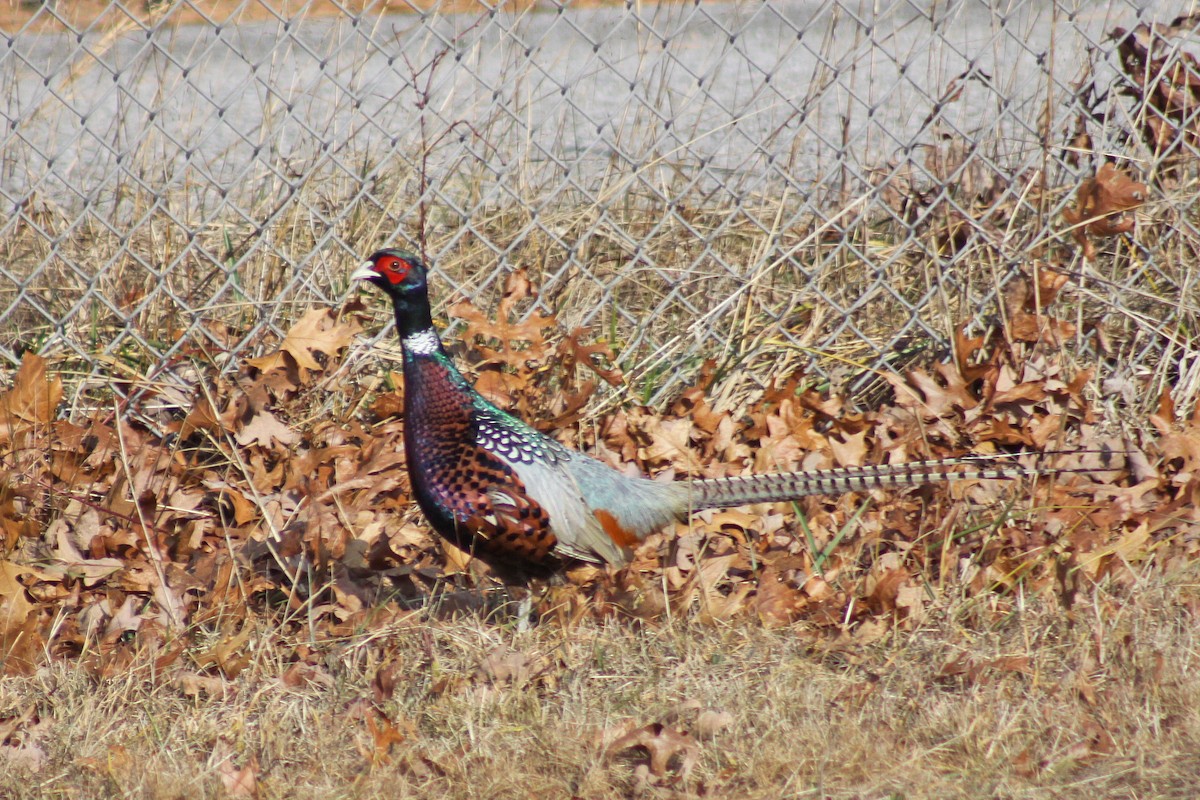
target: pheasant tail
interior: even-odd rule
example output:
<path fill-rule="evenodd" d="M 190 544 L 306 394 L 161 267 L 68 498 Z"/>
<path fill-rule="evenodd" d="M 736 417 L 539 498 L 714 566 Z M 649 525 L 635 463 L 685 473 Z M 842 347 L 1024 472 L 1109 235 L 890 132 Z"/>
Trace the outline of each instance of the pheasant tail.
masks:
<path fill-rule="evenodd" d="M 720 508 L 767 502 L 779 502 L 815 494 L 836 495 L 885 487 L 921 485 L 956 480 L 977 480 L 1010 479 L 1041 474 L 1049 470 L 1042 468 L 1028 468 L 1011 461 L 1002 461 L 1006 456 L 969 456 L 960 458 L 911 462 L 893 465 L 880 465 L 729 477 L 694 481 L 690 484 L 692 509 Z"/>

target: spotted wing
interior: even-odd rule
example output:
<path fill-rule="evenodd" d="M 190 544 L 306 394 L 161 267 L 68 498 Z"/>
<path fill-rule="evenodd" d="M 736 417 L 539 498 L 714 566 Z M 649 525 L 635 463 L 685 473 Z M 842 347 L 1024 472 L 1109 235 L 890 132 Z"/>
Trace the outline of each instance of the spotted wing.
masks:
<path fill-rule="evenodd" d="M 545 509 L 529 496 L 523 483 L 514 470 L 501 459 L 466 441 L 441 451 L 437 467 L 425 469 L 430 484 L 428 493 L 439 508 L 443 522 L 438 528 L 459 547 L 486 560 L 521 566 L 525 564 L 548 567 L 555 564 L 557 541 Z"/>

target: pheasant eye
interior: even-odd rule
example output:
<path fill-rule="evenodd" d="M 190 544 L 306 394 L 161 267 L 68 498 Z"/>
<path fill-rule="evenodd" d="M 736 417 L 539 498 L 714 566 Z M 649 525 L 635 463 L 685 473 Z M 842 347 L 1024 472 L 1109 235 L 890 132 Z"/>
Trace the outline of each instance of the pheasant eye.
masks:
<path fill-rule="evenodd" d="M 376 266 L 377 271 L 386 278 L 393 284 L 401 283 L 407 276 L 410 270 L 410 265 L 402 259 L 392 256 L 387 256 L 379 261 Z"/>

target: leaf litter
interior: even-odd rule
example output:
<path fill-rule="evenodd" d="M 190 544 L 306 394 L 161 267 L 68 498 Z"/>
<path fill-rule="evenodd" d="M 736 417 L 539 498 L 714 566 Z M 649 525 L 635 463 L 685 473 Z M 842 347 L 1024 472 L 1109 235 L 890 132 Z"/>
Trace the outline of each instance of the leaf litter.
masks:
<path fill-rule="evenodd" d="M 973 482 L 710 511 L 648 538 L 624 569 L 573 568 L 560 584 L 529 595 L 535 620 L 570 627 L 587 617 L 654 625 L 688 612 L 707 625 L 744 618 L 768 627 L 791 626 L 817 648 L 846 651 L 922 624 L 934 597 L 929 587 L 953 584 L 972 594 L 1041 593 L 1066 605 L 1098 580 L 1134 581 L 1148 562 L 1164 565 L 1195 559 L 1200 419 L 1177 420 L 1169 395 L 1161 402 L 1157 436 L 1134 445 L 1108 430 L 1084 388 L 1090 376 L 1068 374 L 1058 345 L 1069 325 L 1051 314 L 1059 283 L 1024 286 L 1039 302 L 1013 297 L 1009 336 L 959 337 L 955 361 L 890 377 L 895 404 L 859 414 L 789 375 L 734 411 L 710 405 L 711 365 L 663 411 L 629 404 L 583 426 L 582 414 L 600 382 L 623 382 L 607 343 L 582 344 L 579 330 L 561 336 L 550 314 L 518 319 L 517 308 L 534 295 L 526 277 L 515 275 L 495 320 L 464 302 L 450 312 L 465 324 L 459 355 L 494 399 L 571 446 L 584 447 L 612 466 L 665 480 L 903 461 L 1019 448 L 1088 449 L 1094 473 L 1053 475 L 1026 483 Z M 0 671 L 28 676 L 49 660 L 76 660 L 99 679 L 114 677 L 146 654 L 184 697 L 218 699 L 237 694 L 238 675 L 252 662 L 263 619 L 294 654 L 279 683 L 293 692 L 328 686 L 332 678 L 289 633 L 301 629 L 319 645 L 405 624 L 422 614 L 488 610 L 486 569 L 432 534 L 416 512 L 404 470 L 402 386 L 370 393 L 342 368 L 364 314 L 357 300 L 340 310 L 309 311 L 269 355 L 244 361 L 238 374 L 200 385 L 192 405 L 163 420 L 164 435 L 108 410 L 61 420 L 62 380 L 46 360 L 28 353 L 0 401 L 0 521 L 4 534 L 0 576 Z M 706 742 L 732 722 L 727 713 L 708 709 L 689 731 L 673 722 L 638 723 L 610 737 L 609 760 L 646 753 L 639 782 L 686 782 Z M 554 658 L 498 647 L 469 675 L 435 683 L 435 693 L 553 692 L 562 666 Z M 416 730 L 385 710 L 396 679 L 381 672 L 361 708 L 364 759 L 371 765 L 389 764 L 400 747 L 406 771 L 433 775 L 442 756 L 406 749 Z M 236 759 L 218 742 L 210 760 L 230 796 L 257 796 L 258 762 L 253 753 Z M 18 716 L 0 754 L 32 772 L 41 766 L 36 724 Z M 942 679 L 976 682 L 1027 668 L 1013 660 L 947 662 Z M 345 392 L 352 412 L 338 419 L 311 412 L 330 391 Z M 1130 453 L 1129 465 L 1095 461 L 1103 448 Z"/>

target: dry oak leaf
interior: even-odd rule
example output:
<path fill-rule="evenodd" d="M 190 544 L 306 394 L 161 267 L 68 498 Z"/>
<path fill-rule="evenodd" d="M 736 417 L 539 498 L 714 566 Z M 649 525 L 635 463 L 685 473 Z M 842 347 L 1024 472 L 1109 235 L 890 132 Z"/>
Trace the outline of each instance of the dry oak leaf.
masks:
<path fill-rule="evenodd" d="M 390 764 L 389 754 L 393 745 L 401 743 L 407 738 L 381 711 L 376 714 L 367 716 L 366 720 L 368 729 L 372 736 L 374 743 L 374 749 L 372 755 L 372 763 Z"/>
<path fill-rule="evenodd" d="M 576 363 L 585 365 L 611 386 L 620 386 L 624 377 L 619 367 L 604 368 L 601 363 L 615 364 L 616 358 L 612 348 L 603 342 L 584 345 L 579 340 L 583 332 L 583 328 L 576 328 L 566 335 L 560 343 L 558 349 L 559 356 L 567 366 Z"/>
<path fill-rule="evenodd" d="M 17 745 L 0 745 L 0 764 L 6 764 L 9 770 L 22 770 L 29 773 L 36 773 L 40 771 L 46 760 L 46 752 L 41 746 L 34 743 L 24 743 Z"/>
<path fill-rule="evenodd" d="M 1084 181 L 1076 191 L 1076 208 L 1063 210 L 1064 219 L 1072 228 L 1072 235 L 1084 249 L 1085 256 L 1090 259 L 1096 255 L 1096 247 L 1088 238 L 1088 234 L 1099 237 L 1111 236 L 1132 231 L 1134 223 L 1125 213 L 1145 204 L 1150 191 L 1146 185 L 1133 180 L 1128 174 L 1120 170 L 1113 163 L 1105 163 L 1099 169 L 1095 177 Z"/>
<path fill-rule="evenodd" d="M 904 566 L 892 567 L 883 566 L 879 573 L 869 576 L 867 584 L 870 588 L 865 599 L 874 613 L 889 613 L 901 607 L 903 589 L 912 576 Z M 904 601 L 911 600 L 910 596 L 903 596 Z M 881 558 L 880 565 L 886 564 Z"/>
<path fill-rule="evenodd" d="M 218 740 L 210 757 L 210 761 L 215 762 L 216 770 L 227 795 L 232 798 L 257 798 L 259 794 L 257 782 L 259 767 L 257 756 L 251 754 L 243 767 L 237 768 L 232 761 L 233 747 L 224 740 Z"/>
<path fill-rule="evenodd" d="M 1018 311 L 1012 315 L 1011 323 L 1009 329 L 1013 341 L 1035 343 L 1048 339 L 1053 342 L 1060 342 L 1073 336 L 1077 329 L 1072 323 L 1046 315 L 1040 315 L 1030 314 L 1023 311 Z"/>
<path fill-rule="evenodd" d="M 918 413 L 927 421 L 955 416 L 959 411 L 973 409 L 980 401 L 971 393 L 966 380 L 954 365 L 938 364 L 935 368 L 936 377 L 918 369 L 906 374 L 904 383 L 892 382 L 897 389 L 897 404 Z"/>
<path fill-rule="evenodd" d="M 693 425 L 691 419 L 661 420 L 651 419 L 645 420 L 645 432 L 651 441 L 639 454 L 644 461 L 651 464 L 663 463 L 690 468 L 697 466 L 690 444 L 693 433 Z"/>
<path fill-rule="evenodd" d="M 183 671 L 174 677 L 173 683 L 185 696 L 193 698 L 209 697 L 210 698 L 229 699 L 237 695 L 237 686 L 233 683 L 215 675 L 209 675 L 188 671 Z"/>
<path fill-rule="evenodd" d="M 767 627 L 785 625 L 792 622 L 805 601 L 799 590 L 781 574 L 782 570 L 772 564 L 764 570 L 757 587 L 756 608 L 760 621 Z"/>
<path fill-rule="evenodd" d="M 49 525 L 44 538 L 55 540 L 53 553 L 55 558 L 48 567 L 48 571 L 61 571 L 75 579 L 82 580 L 85 587 L 91 587 L 130 565 L 122 559 L 111 557 L 93 559 L 85 557 L 72 541 L 69 525 L 61 517 Z"/>
<path fill-rule="evenodd" d="M 0 718 L 0 765 L 7 764 L 11 770 L 20 770 L 34 774 L 41 770 L 47 758 L 47 753 L 38 741 L 45 736 L 45 731 L 52 723 L 52 718 L 42 718 L 38 713 L 36 703 L 30 703 L 20 712 L 12 716 Z"/>
<path fill-rule="evenodd" d="M 233 523 L 239 527 L 258 517 L 258 507 L 248 499 L 243 491 L 218 478 L 208 478 L 202 481 L 202 486 L 209 492 L 214 493 L 221 502 L 233 507 Z"/>
<path fill-rule="evenodd" d="M 506 322 L 503 316 L 494 322 L 472 304 L 464 300 L 447 309 L 448 316 L 464 320 L 467 324 L 462 338 L 464 342 L 473 343 L 478 339 L 499 342 L 499 350 L 483 345 L 472 345 L 483 357 L 483 363 L 501 364 L 514 368 L 520 368 L 530 361 L 536 361 L 545 357 L 547 350 L 545 336 L 542 331 L 556 327 L 555 319 L 536 312 L 524 321 L 514 323 Z M 519 347 L 516 343 L 526 343 Z"/>
<path fill-rule="evenodd" d="M 50 423 L 63 396 L 62 380 L 57 376 L 47 377 L 47 360 L 31 352 L 27 352 L 23 357 L 11 389 L 0 396 L 0 423 L 14 424 L 16 420 L 34 423 Z"/>
<path fill-rule="evenodd" d="M 237 442 L 244 447 L 253 445 L 265 448 L 271 447 L 272 440 L 276 441 L 285 446 L 296 444 L 299 440 L 298 434 L 289 428 L 269 411 L 263 410 L 257 413 L 236 435 Z"/>
<path fill-rule="evenodd" d="M 320 371 L 324 366 L 314 358 L 315 352 L 333 357 L 350 344 L 353 338 L 363 329 L 355 317 L 340 317 L 334 309 L 311 309 L 290 328 L 278 351 L 259 358 L 248 359 L 246 363 L 264 373 L 288 366 L 285 354 L 291 357 L 302 370 Z"/>
<path fill-rule="evenodd" d="M 298 661 L 290 665 L 279 678 L 281 684 L 290 689 L 303 689 L 307 688 L 326 689 L 333 688 L 336 684 L 336 680 L 329 672 L 317 666 Z"/>
<path fill-rule="evenodd" d="M 1036 313 L 1052 305 L 1069 280 L 1068 276 L 1048 267 L 1041 267 L 1035 270 L 1036 286 L 1032 280 L 1025 285 L 1025 297 L 1023 302 L 1024 310 L 1031 313 Z"/>
<path fill-rule="evenodd" d="M 839 466 L 848 467 L 862 465 L 865 461 L 867 449 L 866 442 L 867 431 L 865 428 L 856 434 L 846 432 L 828 438 L 830 448 L 837 461 Z"/>
<path fill-rule="evenodd" d="M 714 738 L 717 733 L 733 724 L 736 719 L 730 712 L 711 709 L 704 709 L 698 716 L 693 727 L 694 734 L 697 738 L 708 739 Z"/>
<path fill-rule="evenodd" d="M 479 338 L 500 343 L 498 351 L 484 345 L 475 346 L 486 362 L 504 364 L 513 368 L 520 368 L 528 362 L 543 359 L 547 354 L 547 345 L 543 331 L 557 326 L 555 318 L 533 310 L 523 321 L 510 322 L 516 315 L 517 304 L 526 299 L 538 297 L 524 269 L 516 269 L 506 277 L 502 298 L 499 304 L 494 322 L 469 301 L 461 301 L 451 306 L 447 313 L 452 317 L 463 319 L 468 324 L 462 338 L 464 342 L 473 343 Z M 525 342 L 525 346 L 517 346 L 517 342 Z"/>
<path fill-rule="evenodd" d="M 0 633 L 20 627 L 34 607 L 27 598 L 24 585 L 17 579 L 30 570 L 14 563 L 6 560 L 0 562 Z"/>
<path fill-rule="evenodd" d="M 991 660 L 979 662 L 963 653 L 945 662 L 938 672 L 938 678 L 961 678 L 968 685 L 976 685 L 985 683 L 995 679 L 997 674 L 1012 673 L 1023 675 L 1034 675 L 1030 657 L 1021 655 L 1004 656 Z"/>
<path fill-rule="evenodd" d="M 1093 577 L 1097 576 L 1100 568 L 1108 556 L 1116 556 L 1125 562 L 1137 562 L 1146 559 L 1155 547 L 1151 537 L 1148 520 L 1143 519 L 1137 526 L 1125 531 L 1119 538 L 1102 549 L 1081 555 L 1079 566 L 1084 573 Z"/>
<path fill-rule="evenodd" d="M 619 737 L 608 749 L 608 757 L 612 759 L 624 751 L 638 747 L 643 748 L 650 757 L 649 766 L 650 772 L 658 778 L 666 774 L 672 761 L 677 759 L 679 778 L 685 781 L 699 759 L 699 747 L 695 739 L 688 733 L 660 723 L 653 723 L 633 730 Z"/>
<path fill-rule="evenodd" d="M 545 673 L 550 665 L 545 658 L 532 656 L 522 652 L 510 650 L 501 646 L 488 655 L 479 666 L 476 675 L 477 679 L 486 680 L 497 686 L 509 684 L 516 686 L 521 686 Z"/>
<path fill-rule="evenodd" d="M 187 415 L 178 428 L 179 436 L 185 439 L 191 436 L 195 431 L 200 430 L 212 433 L 220 433 L 227 430 L 233 430 L 237 418 L 244 409 L 239 402 L 243 396 L 239 394 L 230 401 L 225 412 L 220 412 L 214 405 L 212 399 L 206 396 L 198 398 Z"/>

